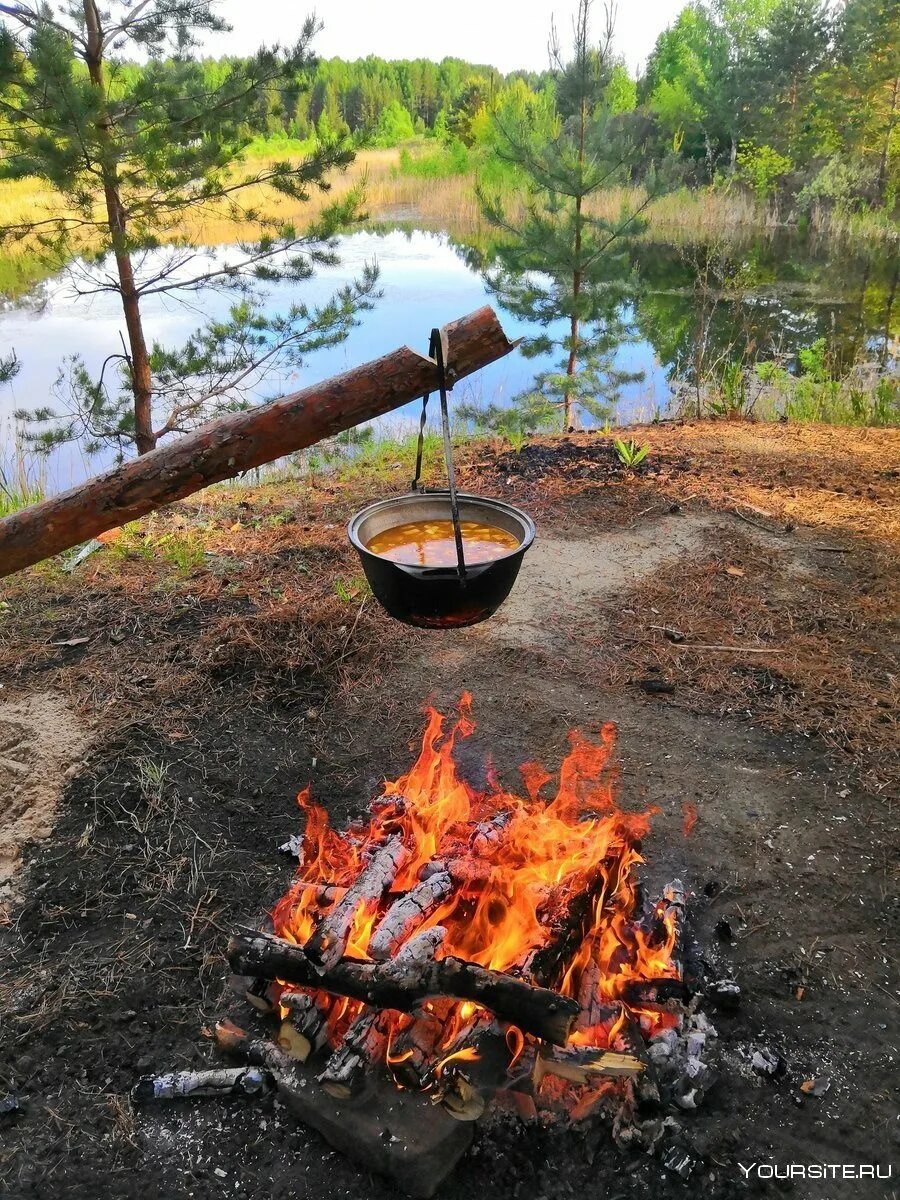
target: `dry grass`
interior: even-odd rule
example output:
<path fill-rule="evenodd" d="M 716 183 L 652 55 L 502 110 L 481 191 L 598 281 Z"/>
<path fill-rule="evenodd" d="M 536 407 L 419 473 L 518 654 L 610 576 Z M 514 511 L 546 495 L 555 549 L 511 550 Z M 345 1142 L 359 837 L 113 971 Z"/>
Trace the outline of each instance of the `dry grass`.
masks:
<path fill-rule="evenodd" d="M 605 640 L 589 670 L 627 685 L 638 671 L 655 669 L 678 683 L 680 701 L 707 712 L 750 712 L 774 728 L 803 730 L 853 758 L 871 787 L 882 787 L 894 732 L 888 707 L 895 682 L 887 655 L 896 603 L 896 553 L 900 532 L 896 462 L 900 459 L 900 431 L 710 422 L 649 426 L 629 431 L 650 449 L 648 469 L 633 475 L 620 470 L 606 438 L 596 434 L 537 440 L 519 454 L 500 442 L 476 442 L 460 448 L 460 485 L 524 503 L 544 521 L 587 533 L 624 527 L 676 504 L 738 515 L 753 543 L 727 542 L 664 572 L 613 608 L 615 637 Z M 232 704 L 234 680 L 264 703 L 295 676 L 317 677 L 329 688 L 346 690 L 374 677 L 417 634 L 389 620 L 371 599 L 343 530 L 348 515 L 374 492 L 392 493 L 406 486 L 408 469 L 399 463 L 321 479 L 315 485 L 287 482 L 251 488 L 215 488 L 128 527 L 113 546 L 93 556 L 70 577 L 48 563 L 6 581 L 0 628 L 0 675 L 13 691 L 35 679 L 66 692 L 80 709 L 117 727 L 133 723 L 177 734 L 186 714 L 203 706 Z M 650 627 L 669 625 L 689 631 L 694 645 L 745 644 L 779 648 L 773 659 L 680 649 Z M 140 770 L 148 796 L 165 787 L 148 765 Z M 535 475 L 522 469 L 543 446 L 548 455 Z M 89 635 L 88 645 L 64 650 L 50 643 Z"/>
<path fill-rule="evenodd" d="M 319 216 L 325 206 L 362 183 L 365 187 L 367 213 L 374 222 L 407 222 L 464 236 L 484 236 L 487 232 L 474 191 L 474 175 L 429 179 L 399 173 L 400 149 L 362 150 L 347 171 L 332 175 L 330 192 L 314 192 L 305 204 L 284 196 L 265 184 L 246 190 L 242 203 L 274 219 L 302 228 Z M 655 199 L 645 212 L 654 232 L 696 237 L 763 225 L 766 219 L 750 198 L 708 190 L 695 192 L 682 191 Z M 33 178 L 0 182 L 0 223 L 7 226 L 60 212 L 63 201 L 49 186 Z M 171 234 L 199 245 L 223 245 L 254 237 L 258 227 L 251 222 L 235 222 L 221 205 L 213 205 L 193 214 Z M 591 212 L 614 219 L 624 206 L 638 207 L 647 196 L 641 188 L 617 188 L 593 198 Z M 34 252 L 27 239 L 18 239 L 2 248 L 4 256 L 13 260 Z M 523 214 L 521 199 L 512 191 L 505 198 L 512 218 Z M 275 161 L 275 155 L 252 158 L 252 168 L 261 169 Z"/>

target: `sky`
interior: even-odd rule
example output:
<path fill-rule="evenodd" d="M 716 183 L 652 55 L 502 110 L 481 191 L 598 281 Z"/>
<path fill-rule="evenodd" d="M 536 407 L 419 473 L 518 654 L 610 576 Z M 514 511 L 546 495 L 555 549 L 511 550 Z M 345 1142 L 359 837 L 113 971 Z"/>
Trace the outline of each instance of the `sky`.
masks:
<path fill-rule="evenodd" d="M 245 53 L 265 42 L 289 43 L 297 37 L 305 13 L 315 9 L 324 26 L 313 47 L 318 56 L 353 59 L 372 54 L 387 59 L 425 57 L 439 60 L 447 55 L 492 65 L 505 72 L 518 68 L 540 70 L 547 66 L 547 41 L 551 17 L 555 18 L 565 48 L 578 0 L 452 0 L 442 3 L 407 0 L 310 0 L 308 5 L 301 0 L 223 0 L 218 9 L 234 27 L 232 34 L 212 38 L 207 47 L 214 53 Z M 620 0 L 617 13 L 615 46 L 633 72 L 642 66 L 659 33 L 670 24 L 687 0 Z M 601 0 L 594 0 L 593 27 L 598 34 L 603 20 Z"/>

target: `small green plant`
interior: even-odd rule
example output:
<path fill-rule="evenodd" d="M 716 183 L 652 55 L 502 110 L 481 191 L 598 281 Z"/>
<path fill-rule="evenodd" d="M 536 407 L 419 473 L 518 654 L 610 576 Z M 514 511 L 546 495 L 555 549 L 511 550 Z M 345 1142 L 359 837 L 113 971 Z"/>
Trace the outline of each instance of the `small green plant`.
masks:
<path fill-rule="evenodd" d="M 334 582 L 334 591 L 342 603 L 351 603 L 370 593 L 368 582 L 363 574 L 359 574 L 347 580 L 337 578 Z"/>
<path fill-rule="evenodd" d="M 649 452 L 649 446 L 640 446 L 632 439 L 625 441 L 616 437 L 613 443 L 616 454 L 619 460 L 626 469 L 633 470 L 646 458 Z"/>
<path fill-rule="evenodd" d="M 752 408 L 747 389 L 747 378 L 743 363 L 739 361 L 725 363 L 721 371 L 718 382 L 718 398 L 710 402 L 709 411 L 713 416 L 731 419 L 748 416 Z"/>

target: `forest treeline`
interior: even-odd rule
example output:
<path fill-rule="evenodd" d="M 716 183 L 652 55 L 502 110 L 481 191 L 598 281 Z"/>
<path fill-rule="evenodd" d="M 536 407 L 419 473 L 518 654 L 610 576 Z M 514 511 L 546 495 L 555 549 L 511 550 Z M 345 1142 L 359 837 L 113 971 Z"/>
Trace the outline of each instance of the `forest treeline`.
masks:
<path fill-rule="evenodd" d="M 687 5 L 671 26 L 661 33 L 640 77 L 634 78 L 615 57 L 605 62 L 606 83 L 601 100 L 607 135 L 630 166 L 633 180 L 669 189 L 737 179 L 763 200 L 784 195 L 800 200 L 801 208 L 817 204 L 895 210 L 900 182 L 900 0 L 850 0 L 836 5 L 826 0 L 712 0 Z M 358 146 L 395 146 L 420 137 L 435 138 L 446 150 L 444 170 L 469 169 L 472 149 L 487 155 L 495 147 L 497 118 L 528 119 L 537 128 L 570 115 L 554 71 L 502 74 L 492 67 L 452 58 L 390 61 L 372 55 L 362 60 L 320 59 L 293 77 L 260 85 L 243 131 L 249 145 L 347 138 Z M 239 58 L 197 60 L 194 66 L 201 88 L 214 94 L 243 63 Z M 114 85 L 123 95 L 139 87 L 145 69 L 133 62 L 118 63 Z M 15 173 L 15 161 L 6 161 L 5 173 Z M 184 62 L 171 66 L 183 75 Z"/>
<path fill-rule="evenodd" d="M 804 201 L 895 208 L 900 180 L 900 3 L 896 0 L 850 0 L 836 6 L 823 0 L 714 0 L 686 6 L 672 25 L 661 33 L 640 78 L 632 78 L 621 61 L 609 64 L 602 106 L 615 119 L 606 126 L 629 159 L 636 182 L 651 176 L 663 186 L 697 186 L 723 177 L 741 179 L 760 199 L 784 193 Z M 503 75 L 492 68 L 455 59 L 394 61 L 370 57 L 357 61 L 319 59 L 310 78 L 295 90 L 270 88 L 261 95 L 252 133 L 269 138 L 346 135 L 361 145 L 395 145 L 421 134 L 473 147 L 492 145 L 492 116 L 513 108 L 537 123 L 568 115 L 553 72 Z M 227 61 L 205 63 L 202 70 L 213 73 L 230 69 Z"/>

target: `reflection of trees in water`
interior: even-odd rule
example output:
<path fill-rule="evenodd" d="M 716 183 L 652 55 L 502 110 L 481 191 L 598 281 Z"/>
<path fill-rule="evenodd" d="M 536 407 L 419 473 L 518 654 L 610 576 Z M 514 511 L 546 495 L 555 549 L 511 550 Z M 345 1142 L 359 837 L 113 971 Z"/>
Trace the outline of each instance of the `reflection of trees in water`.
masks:
<path fill-rule="evenodd" d="M 692 382 L 708 368 L 725 359 L 755 361 L 779 357 L 793 363 L 798 352 L 822 337 L 827 338 L 832 362 L 846 369 L 856 360 L 878 361 L 883 367 L 898 360 L 900 325 L 900 259 L 885 248 L 865 248 L 783 233 L 739 241 L 727 240 L 674 244 L 643 239 L 632 244 L 632 260 L 642 283 L 633 318 L 640 336 L 650 344 L 664 369 Z M 451 241 L 455 251 L 471 270 L 484 273 L 496 258 L 496 246 L 484 237 L 476 243 Z"/>

